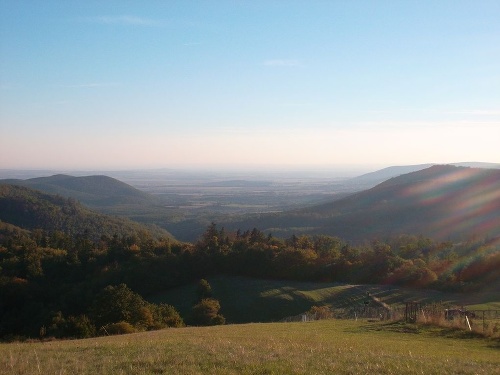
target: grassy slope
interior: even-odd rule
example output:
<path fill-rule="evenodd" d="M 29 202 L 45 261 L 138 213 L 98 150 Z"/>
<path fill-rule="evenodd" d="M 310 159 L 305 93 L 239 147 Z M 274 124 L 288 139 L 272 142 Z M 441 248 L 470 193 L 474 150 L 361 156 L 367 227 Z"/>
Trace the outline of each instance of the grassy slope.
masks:
<path fill-rule="evenodd" d="M 468 335 L 467 339 L 460 338 L 458 333 L 428 328 L 418 328 L 397 323 L 377 323 L 331 320 L 308 323 L 277 323 L 234 325 L 199 328 L 181 328 L 119 336 L 60 342 L 0 344 L 0 373 L 13 374 L 171 374 L 421 374 L 500 374 L 500 342 Z"/>
<path fill-rule="evenodd" d="M 221 313 L 226 317 L 227 321 L 233 323 L 278 321 L 288 316 L 292 316 L 307 311 L 312 305 L 326 305 L 338 308 L 342 308 L 363 305 L 368 291 L 373 296 L 390 305 L 399 305 L 409 300 L 425 303 L 441 302 L 454 305 L 468 305 L 470 309 L 480 309 L 487 308 L 500 310 L 500 296 L 494 288 L 490 292 L 476 293 L 470 295 L 446 293 L 430 290 L 421 290 L 381 285 L 352 285 L 325 283 L 313 283 L 270 280 L 262 280 L 237 277 L 218 276 L 209 279 L 214 295 L 220 302 L 222 307 Z M 196 297 L 196 284 L 191 284 L 149 298 L 155 302 L 164 302 L 174 305 L 184 317 L 188 316 Z"/>

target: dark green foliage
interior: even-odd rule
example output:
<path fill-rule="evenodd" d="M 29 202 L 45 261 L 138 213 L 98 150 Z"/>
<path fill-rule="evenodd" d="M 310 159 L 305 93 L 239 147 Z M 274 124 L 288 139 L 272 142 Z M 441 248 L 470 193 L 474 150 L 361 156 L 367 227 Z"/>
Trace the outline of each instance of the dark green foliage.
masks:
<path fill-rule="evenodd" d="M 102 290 L 107 284 L 119 284 L 119 280 L 129 282 L 139 290 L 152 291 L 182 283 L 182 267 L 178 267 L 177 257 L 169 252 L 173 249 L 180 257 L 184 250 L 182 246 L 163 239 L 156 240 L 149 236 L 112 237 L 102 236 L 99 241 L 93 241 L 81 236 L 70 236 L 61 232 L 51 232 L 40 230 L 29 232 L 0 223 L 0 267 L 2 271 L 0 278 L 0 337 L 11 334 L 37 336 L 41 326 L 47 326 L 47 336 L 64 337 L 87 337 L 95 334 L 95 326 L 99 328 L 106 324 L 127 321 L 139 330 L 183 326 L 182 319 L 172 307 L 167 305 L 158 306 L 145 302 L 139 294 L 133 292 L 124 285 L 112 286 Z M 50 311 L 62 311 L 59 316 Z"/>
<path fill-rule="evenodd" d="M 83 236 L 94 241 L 103 235 L 112 236 L 116 234 L 121 235 L 137 234 L 141 232 L 149 232 L 148 228 L 139 224 L 126 219 L 99 214 L 84 207 L 72 198 L 65 198 L 44 193 L 24 187 L 0 184 L 0 220 L 15 225 L 24 229 L 39 229 L 52 232 L 58 231 Z M 169 236 L 168 232 L 159 230 L 158 234 Z"/>
<path fill-rule="evenodd" d="M 12 335 L 39 337 L 42 331 L 45 337 L 88 337 L 96 334 L 103 327 L 116 327 L 116 332 L 129 331 L 123 321 L 135 330 L 145 330 L 184 325 L 182 319 L 172 306 L 151 304 L 143 298 L 165 290 L 219 274 L 269 279 L 363 283 L 378 283 L 461 291 L 478 290 L 498 283 L 500 264 L 500 240 L 479 238 L 455 244 L 435 241 L 421 236 L 398 236 L 357 246 L 336 237 L 293 235 L 282 241 L 255 228 L 246 231 L 228 232 L 212 223 L 195 245 L 174 242 L 167 237 L 157 237 L 143 228 L 107 225 L 107 216 L 94 221 L 86 210 L 78 204 L 59 197 L 47 197 L 22 188 L 0 186 L 0 204 L 10 212 L 0 211 L 0 216 L 12 218 L 18 224 L 0 222 L 0 338 Z M 198 300 L 193 310 L 192 322 L 199 325 L 224 323 L 219 302 L 213 299 L 210 285 L 202 281 L 199 285 Z M 92 223 L 92 228 L 67 224 L 80 220 Z M 48 222 L 48 226 L 32 227 L 41 217 Z M 1 200 L 7 196 L 17 198 Z"/>
<path fill-rule="evenodd" d="M 220 302 L 212 297 L 212 288 L 206 279 L 202 279 L 198 282 L 197 289 L 197 295 L 198 299 L 196 304 L 193 306 L 191 315 L 190 324 L 201 326 L 220 325 L 225 323 L 225 318 L 219 313 L 220 307 Z M 216 227 L 213 223 L 209 229 L 209 231 Z"/>
<path fill-rule="evenodd" d="M 112 210 L 113 207 L 126 206 L 136 209 L 140 206 L 154 207 L 162 202 L 154 196 L 141 191 L 125 183 L 110 177 L 102 175 L 97 175 L 77 177 L 60 174 L 55 176 L 33 178 L 25 180 L 0 180 L 0 184 L 8 184 L 27 187 L 27 188 L 39 190 L 49 194 L 59 195 L 77 200 L 90 207 L 96 208 L 98 207 L 105 209 L 102 211 Z"/>
<path fill-rule="evenodd" d="M 70 316 L 66 319 L 59 310 L 53 317 L 46 331 L 47 336 L 50 336 L 59 338 L 63 337 L 80 338 L 86 338 L 95 336 L 96 330 L 93 323 L 86 315 Z"/>
<path fill-rule="evenodd" d="M 127 322 L 121 321 L 123 322 L 111 323 L 107 324 L 107 325 L 102 327 L 99 331 L 100 336 L 101 335 L 115 335 L 128 334 L 136 332 L 136 330 L 133 325 Z"/>
<path fill-rule="evenodd" d="M 153 317 L 153 324 L 152 328 L 157 329 L 169 327 L 180 327 L 184 326 L 183 320 L 179 314 L 173 306 L 166 304 L 162 303 L 158 305 L 154 304 L 150 304 L 149 307 Z"/>
<path fill-rule="evenodd" d="M 203 299 L 212 297 L 212 289 L 210 285 L 206 279 L 201 279 L 198 284 L 197 289 L 198 302 L 199 301 Z"/>
<path fill-rule="evenodd" d="M 220 304 L 218 300 L 210 298 L 205 298 L 195 305 L 192 310 L 192 315 L 190 323 L 197 326 L 203 326 L 220 325 L 225 323 L 225 318 L 219 313 L 220 309 Z"/>
<path fill-rule="evenodd" d="M 182 320 L 173 307 L 165 304 L 158 305 L 154 305 L 147 302 L 138 294 L 129 289 L 124 283 L 117 286 L 108 286 L 99 293 L 94 301 L 90 311 L 91 316 L 97 327 L 106 327 L 110 324 L 122 322 L 126 322 L 138 329 L 142 330 L 155 329 L 167 327 L 179 327 L 183 325 Z"/>
<path fill-rule="evenodd" d="M 147 304 L 139 295 L 133 292 L 124 284 L 116 286 L 108 286 L 97 295 L 91 309 L 91 315 L 95 323 L 100 327 L 112 323 L 116 323 L 121 321 L 125 321 L 135 325 L 140 325 L 145 324 L 144 320 L 147 319 L 142 309 Z"/>

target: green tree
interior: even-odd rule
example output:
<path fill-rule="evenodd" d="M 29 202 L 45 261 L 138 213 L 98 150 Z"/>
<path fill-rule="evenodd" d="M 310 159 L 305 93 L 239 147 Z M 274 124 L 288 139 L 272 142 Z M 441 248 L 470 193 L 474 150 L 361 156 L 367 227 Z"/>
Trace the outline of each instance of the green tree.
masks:
<path fill-rule="evenodd" d="M 211 286 L 207 280 L 205 279 L 201 279 L 198 284 L 197 289 L 197 293 L 198 301 L 200 301 L 207 298 L 211 298 L 212 296 L 212 290 Z"/>
<path fill-rule="evenodd" d="M 157 329 L 167 327 L 179 327 L 184 325 L 183 321 L 178 313 L 172 306 L 164 304 L 157 305 L 146 302 L 139 294 L 135 293 L 124 284 L 116 286 L 108 286 L 100 292 L 94 301 L 91 311 L 91 316 L 94 320 L 98 328 L 116 323 L 128 323 L 138 330 L 146 330 Z"/>
<path fill-rule="evenodd" d="M 158 305 L 150 305 L 153 314 L 154 320 L 154 328 L 157 329 L 168 327 L 183 327 L 184 323 L 182 318 L 173 306 L 166 304 L 162 303 Z"/>
<path fill-rule="evenodd" d="M 89 318 L 85 315 L 80 315 L 75 317 L 71 315 L 67 320 L 66 332 L 65 332 L 64 336 L 79 338 L 87 338 L 95 336 L 96 332 L 95 327 Z"/>
<path fill-rule="evenodd" d="M 133 325 L 143 325 L 145 318 L 144 308 L 147 305 L 140 295 L 135 293 L 124 284 L 116 286 L 108 286 L 99 293 L 94 301 L 91 311 L 91 315 L 97 326 L 100 327 L 110 323 L 127 322 Z"/>
<path fill-rule="evenodd" d="M 193 307 L 192 312 L 192 321 L 191 321 L 193 325 L 202 326 L 220 325 L 225 323 L 225 318 L 219 313 L 220 309 L 220 304 L 218 300 L 210 298 L 205 298 Z"/>

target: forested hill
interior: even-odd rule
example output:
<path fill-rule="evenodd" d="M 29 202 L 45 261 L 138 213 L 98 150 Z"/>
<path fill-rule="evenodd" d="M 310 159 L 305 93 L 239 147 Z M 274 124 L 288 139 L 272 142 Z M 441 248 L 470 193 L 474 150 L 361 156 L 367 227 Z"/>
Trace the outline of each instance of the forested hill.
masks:
<path fill-rule="evenodd" d="M 149 205 L 160 204 L 157 197 L 141 191 L 125 183 L 110 177 L 102 175 L 97 175 L 77 177 L 60 174 L 47 177 L 42 177 L 23 180 L 18 179 L 12 180 L 0 180 L 0 183 L 23 186 L 43 191 L 47 193 L 56 194 L 66 197 L 71 197 L 90 207 L 101 207 L 132 204 L 137 205 Z"/>
<path fill-rule="evenodd" d="M 377 238 L 384 238 L 402 233 L 419 234 L 440 240 L 463 239 L 476 236 L 485 237 L 494 237 L 500 234 L 500 170 L 470 168 L 442 165 L 432 167 L 390 179 L 372 188 L 337 201 L 308 208 L 303 210 L 263 216 L 242 222 L 229 224 L 228 229 L 234 226 L 247 227 L 255 226 L 279 236 L 294 233 L 335 235 L 353 241 Z"/>
<path fill-rule="evenodd" d="M 366 186 L 366 188 L 370 188 L 387 180 L 392 178 L 429 168 L 435 164 L 421 164 L 417 165 L 393 166 L 358 176 L 346 182 L 351 185 Z M 479 162 L 466 162 L 460 163 L 449 164 L 458 167 L 464 167 L 488 169 L 500 169 L 500 164 Z"/>
<path fill-rule="evenodd" d="M 122 236 L 135 234 L 143 232 L 150 232 L 154 235 L 172 237 L 167 231 L 159 228 L 150 228 L 126 219 L 114 217 L 94 212 L 83 206 L 74 199 L 48 194 L 32 189 L 20 186 L 4 184 L 0 184 L 0 221 L 11 224 L 24 229 L 40 229 L 48 231 L 60 231 L 74 235 L 84 233 L 91 238 L 98 238 L 102 235 L 112 236 L 116 234 Z"/>

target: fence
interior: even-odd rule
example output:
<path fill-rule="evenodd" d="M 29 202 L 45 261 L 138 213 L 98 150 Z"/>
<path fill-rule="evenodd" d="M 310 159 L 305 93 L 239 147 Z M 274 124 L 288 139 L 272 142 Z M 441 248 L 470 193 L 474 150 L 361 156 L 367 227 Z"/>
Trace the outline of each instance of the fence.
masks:
<path fill-rule="evenodd" d="M 449 324 L 471 330 L 486 332 L 490 334 L 497 335 L 500 331 L 500 310 L 468 310 L 464 308 L 451 308 L 445 309 L 441 304 L 423 305 L 418 304 L 418 309 L 413 305 L 410 309 L 410 315 L 408 304 L 405 306 L 399 306 L 394 308 L 380 307 L 356 306 L 345 308 L 340 308 L 332 309 L 324 307 L 315 312 L 307 312 L 282 319 L 281 322 L 306 322 L 325 319 L 344 319 L 393 320 L 397 320 L 404 319 L 411 322 L 418 322 L 442 324 L 446 322 Z"/>
<path fill-rule="evenodd" d="M 388 320 L 399 319 L 404 313 L 404 308 L 389 309 L 382 307 L 376 307 L 356 306 L 349 308 L 345 308 L 329 309 L 323 310 L 319 313 L 315 313 L 307 312 L 293 316 L 287 317 L 281 320 L 283 322 L 306 322 L 325 319 L 365 319 Z"/>
<path fill-rule="evenodd" d="M 426 307 L 422 308 L 418 320 L 422 322 L 439 323 L 446 322 L 450 325 L 480 332 L 488 332 L 489 334 L 496 335 L 500 332 L 500 310 L 477 310 L 469 310 L 465 308 L 453 308 L 442 310 L 432 308 Z"/>

